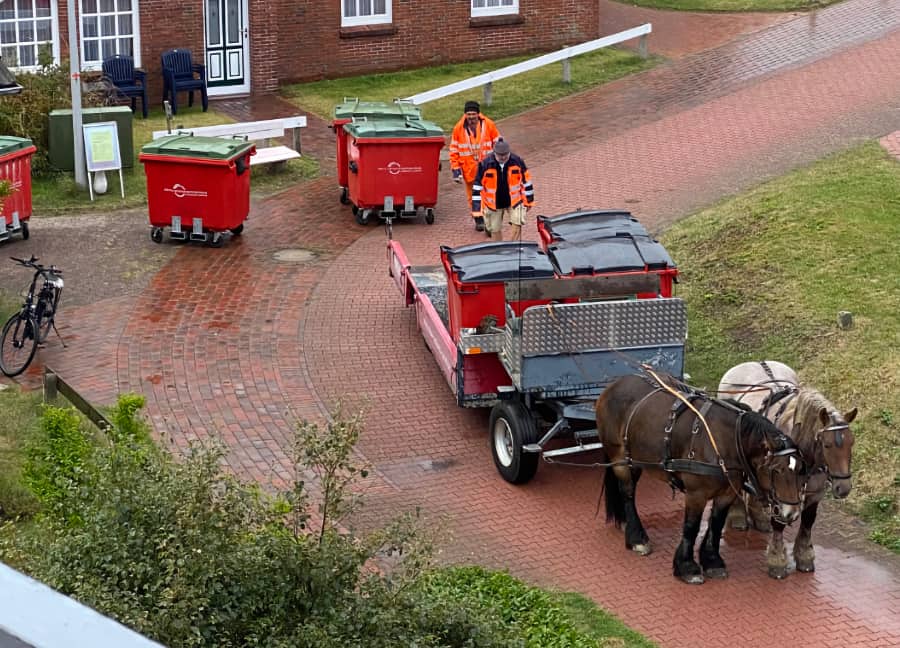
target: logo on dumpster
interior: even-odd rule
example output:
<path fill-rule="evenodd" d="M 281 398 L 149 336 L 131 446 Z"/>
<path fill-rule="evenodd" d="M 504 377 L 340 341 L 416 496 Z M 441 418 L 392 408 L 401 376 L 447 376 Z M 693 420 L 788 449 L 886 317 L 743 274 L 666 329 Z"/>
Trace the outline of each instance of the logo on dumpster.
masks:
<path fill-rule="evenodd" d="M 192 197 L 207 197 L 209 192 L 203 191 L 187 190 L 184 186 L 179 183 L 175 183 L 172 187 L 168 187 L 163 190 L 166 192 L 173 193 L 177 198 Z"/>
<path fill-rule="evenodd" d="M 398 162 L 392 161 L 385 167 L 379 167 L 377 171 L 386 171 L 392 175 L 398 175 L 402 173 L 422 173 L 422 166 L 403 166 Z"/>

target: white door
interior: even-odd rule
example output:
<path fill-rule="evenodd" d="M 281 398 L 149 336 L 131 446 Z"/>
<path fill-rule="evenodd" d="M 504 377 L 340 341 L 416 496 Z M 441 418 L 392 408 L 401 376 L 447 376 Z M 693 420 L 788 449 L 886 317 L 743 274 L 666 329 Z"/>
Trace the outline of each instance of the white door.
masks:
<path fill-rule="evenodd" d="M 206 28 L 205 30 L 206 68 L 209 95 L 214 96 L 245 93 L 250 92 L 249 46 L 249 29 L 248 0 L 204 0 Z"/>

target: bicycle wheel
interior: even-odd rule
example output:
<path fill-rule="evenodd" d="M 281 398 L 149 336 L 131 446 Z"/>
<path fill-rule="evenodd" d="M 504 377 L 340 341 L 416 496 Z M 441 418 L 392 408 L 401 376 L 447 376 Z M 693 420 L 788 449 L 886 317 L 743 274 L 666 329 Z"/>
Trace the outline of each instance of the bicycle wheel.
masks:
<path fill-rule="evenodd" d="M 55 300 L 52 296 L 44 296 L 39 300 L 35 317 L 37 323 L 38 339 L 38 343 L 45 342 L 49 334 L 53 323 L 54 311 L 53 305 Z"/>
<path fill-rule="evenodd" d="M 15 376 L 23 372 L 31 362 L 35 354 L 37 343 L 36 327 L 32 318 L 27 314 L 20 312 L 11 317 L 4 326 L 0 338 L 0 371 L 7 376 Z"/>

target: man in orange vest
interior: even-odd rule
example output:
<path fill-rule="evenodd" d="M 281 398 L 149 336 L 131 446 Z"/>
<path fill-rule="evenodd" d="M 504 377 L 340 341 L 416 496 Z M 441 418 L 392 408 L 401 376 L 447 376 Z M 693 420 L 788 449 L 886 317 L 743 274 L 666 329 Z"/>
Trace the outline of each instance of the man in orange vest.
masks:
<path fill-rule="evenodd" d="M 475 101 L 466 101 L 464 108 L 464 114 L 454 127 L 451 138 L 449 159 L 454 181 L 458 183 L 465 182 L 468 201 L 473 214 L 476 231 L 484 231 L 484 221 L 480 214 L 476 216 L 472 203 L 473 187 L 479 164 L 492 150 L 495 142 L 501 137 L 494 122 L 480 113 L 480 104 Z"/>
<path fill-rule="evenodd" d="M 480 163 L 473 186 L 473 216 L 477 213 L 483 217 L 487 237 L 502 240 L 502 225 L 505 218 L 511 225 L 511 239 L 521 241 L 521 230 L 525 223 L 527 211 L 532 208 L 534 197 L 534 190 L 530 174 L 523 159 L 512 153 L 508 143 L 501 138 L 496 143 L 492 152 Z"/>

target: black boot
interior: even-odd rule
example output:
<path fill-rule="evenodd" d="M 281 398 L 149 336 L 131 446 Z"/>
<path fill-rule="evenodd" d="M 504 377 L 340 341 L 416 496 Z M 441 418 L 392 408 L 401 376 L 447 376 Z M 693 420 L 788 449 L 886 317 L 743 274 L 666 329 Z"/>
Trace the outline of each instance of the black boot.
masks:
<path fill-rule="evenodd" d="M 480 232 L 485 230 L 484 229 L 484 222 L 483 217 L 476 217 L 474 218 L 475 224 L 475 230 Z"/>

